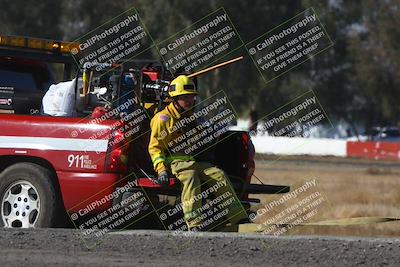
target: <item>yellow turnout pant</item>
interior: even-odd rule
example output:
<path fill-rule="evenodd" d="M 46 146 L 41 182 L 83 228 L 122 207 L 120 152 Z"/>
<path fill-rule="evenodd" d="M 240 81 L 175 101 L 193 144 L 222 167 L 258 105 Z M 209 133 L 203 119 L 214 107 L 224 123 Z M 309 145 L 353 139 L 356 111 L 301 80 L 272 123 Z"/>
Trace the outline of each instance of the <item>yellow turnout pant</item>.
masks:
<path fill-rule="evenodd" d="M 227 178 L 222 170 L 206 162 L 198 162 L 191 160 L 179 160 L 181 159 L 172 161 L 171 166 L 171 171 L 182 184 L 183 185 L 181 199 L 185 222 L 188 224 L 189 229 L 201 227 L 201 224 L 204 218 L 200 219 L 199 218 L 204 216 L 207 211 L 202 209 L 202 199 L 205 195 L 204 193 L 212 192 L 215 196 L 215 200 L 220 196 L 221 201 L 215 204 L 218 206 L 218 203 L 225 211 L 225 215 L 232 224 L 237 223 L 239 220 L 247 218 L 246 212 L 237 197 L 228 178 Z M 207 184 L 207 190 L 201 191 L 201 185 L 205 183 Z M 229 199 L 222 196 L 229 196 Z"/>

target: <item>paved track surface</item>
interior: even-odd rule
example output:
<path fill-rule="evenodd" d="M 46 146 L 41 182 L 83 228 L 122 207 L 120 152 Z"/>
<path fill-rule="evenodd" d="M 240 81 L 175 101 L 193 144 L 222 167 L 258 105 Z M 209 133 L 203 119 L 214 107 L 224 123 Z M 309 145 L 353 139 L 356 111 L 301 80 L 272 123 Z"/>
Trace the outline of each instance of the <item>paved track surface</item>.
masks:
<path fill-rule="evenodd" d="M 78 230 L 68 229 L 46 229 L 26 230 L 0 229 L 0 266 L 150 266 L 287 266 L 352 266 L 356 265 L 379 266 L 399 266 L 400 260 L 400 238 L 395 239 L 381 238 L 343 238 L 306 236 L 288 237 L 275 237 L 252 234 L 224 233 L 198 233 L 191 236 L 174 235 L 170 232 L 137 230 L 133 231 L 124 231 L 105 235 L 99 244 L 90 249 L 85 246 L 80 238 Z"/>

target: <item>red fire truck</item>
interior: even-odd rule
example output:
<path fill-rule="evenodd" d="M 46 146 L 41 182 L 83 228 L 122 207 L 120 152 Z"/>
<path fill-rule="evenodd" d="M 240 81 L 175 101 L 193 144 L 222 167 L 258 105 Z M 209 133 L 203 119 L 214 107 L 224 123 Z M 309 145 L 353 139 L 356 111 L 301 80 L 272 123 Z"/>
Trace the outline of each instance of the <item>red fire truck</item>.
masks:
<path fill-rule="evenodd" d="M 154 109 L 161 106 L 163 90 L 172 77 L 162 64 L 148 60 L 132 61 L 104 73 L 97 78 L 93 77 L 91 72 L 77 68 L 69 52 L 71 44 L 58 41 L 6 36 L 0 36 L 0 114 L 0 152 L 0 175 L 1 225 L 7 227 L 53 227 L 65 224 L 65 214 L 98 214 L 116 204 L 116 199 L 94 206 L 89 204 L 112 195 L 117 190 L 131 182 L 135 182 L 134 190 L 144 190 L 155 206 L 162 196 L 179 197 L 180 183 L 172 179 L 169 188 L 162 188 L 152 182 L 151 178 L 154 174 L 149 156 L 147 151 L 150 115 L 136 124 L 139 128 L 130 138 L 120 141 L 121 137 L 126 133 L 126 122 L 117 116 L 93 122 L 93 112 L 97 112 L 96 107 L 116 104 L 123 99 L 136 99 L 136 104 L 148 114 L 154 114 Z M 249 194 L 282 193 L 288 192 L 289 188 L 284 186 L 259 185 L 250 183 L 254 170 L 254 149 L 247 131 L 225 132 L 214 148 L 215 163 L 227 173 L 239 198 L 246 208 L 258 203 L 258 199 L 249 198 Z M 47 89 L 55 80 L 52 69 L 56 64 L 58 72 L 63 72 L 62 80 L 70 80 L 72 72 L 76 72 L 76 93 L 82 105 L 76 104 L 74 116 L 66 117 L 49 116 L 41 113 L 41 100 Z M 109 92 L 92 92 L 82 95 L 78 88 L 81 75 L 88 75 L 92 84 L 97 84 L 99 88 L 106 88 Z M 124 80 L 127 76 L 135 78 L 129 83 Z"/>

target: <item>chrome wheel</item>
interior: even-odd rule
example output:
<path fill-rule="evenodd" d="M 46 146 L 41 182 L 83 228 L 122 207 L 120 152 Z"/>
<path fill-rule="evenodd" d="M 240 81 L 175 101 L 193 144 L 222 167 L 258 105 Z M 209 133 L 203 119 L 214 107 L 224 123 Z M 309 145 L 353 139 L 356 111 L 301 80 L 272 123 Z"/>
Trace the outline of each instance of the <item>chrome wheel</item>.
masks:
<path fill-rule="evenodd" d="M 25 228 L 34 227 L 39 215 L 40 209 L 40 198 L 37 190 L 30 182 L 21 180 L 10 185 L 6 191 L 2 200 L 1 212 L 1 216 L 5 227 L 16 227 Z"/>

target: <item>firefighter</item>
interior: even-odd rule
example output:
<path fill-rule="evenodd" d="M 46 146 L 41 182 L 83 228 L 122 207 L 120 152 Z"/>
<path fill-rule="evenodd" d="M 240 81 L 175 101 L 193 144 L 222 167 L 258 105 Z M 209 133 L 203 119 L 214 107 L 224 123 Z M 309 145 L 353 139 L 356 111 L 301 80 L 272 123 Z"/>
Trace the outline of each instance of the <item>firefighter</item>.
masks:
<path fill-rule="evenodd" d="M 194 123 L 183 128 L 176 127 L 183 118 L 192 114 L 192 110 L 197 92 L 194 84 L 186 75 L 181 75 L 172 81 L 169 87 L 169 94 L 173 101 L 161 111 L 155 114 L 151 122 L 151 133 L 149 147 L 149 151 L 153 164 L 154 168 L 158 175 L 158 179 L 154 182 L 164 186 L 169 186 L 169 173 L 172 173 L 182 183 L 182 196 L 181 194 L 182 207 L 185 221 L 189 229 L 193 231 L 204 230 L 201 218 L 202 213 L 201 184 L 207 184 L 209 188 L 217 188 L 216 197 L 224 195 L 235 199 L 227 206 L 227 214 L 226 216 L 232 224 L 248 221 L 247 215 L 243 207 L 237 197 L 223 171 L 202 159 L 195 156 L 171 149 L 168 145 L 173 143 L 177 140 L 179 140 L 179 136 L 196 126 Z"/>

